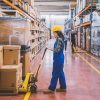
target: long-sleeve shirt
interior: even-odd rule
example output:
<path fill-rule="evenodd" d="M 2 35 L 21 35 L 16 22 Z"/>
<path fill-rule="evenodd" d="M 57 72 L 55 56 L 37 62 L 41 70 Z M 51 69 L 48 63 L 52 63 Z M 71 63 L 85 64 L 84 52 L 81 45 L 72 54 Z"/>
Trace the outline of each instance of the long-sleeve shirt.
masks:
<path fill-rule="evenodd" d="M 56 43 L 55 42 L 56 46 L 54 48 L 54 52 L 57 53 L 61 51 L 62 49 L 63 51 L 64 45 L 63 47 L 64 44 L 62 39 L 61 38 L 57 38 Z"/>
<path fill-rule="evenodd" d="M 54 48 L 53 59 L 55 63 L 59 63 L 57 62 L 61 63 L 64 63 L 64 56 L 63 52 L 64 46 L 64 42 L 61 38 L 57 38 L 56 43 L 55 41 Z"/>

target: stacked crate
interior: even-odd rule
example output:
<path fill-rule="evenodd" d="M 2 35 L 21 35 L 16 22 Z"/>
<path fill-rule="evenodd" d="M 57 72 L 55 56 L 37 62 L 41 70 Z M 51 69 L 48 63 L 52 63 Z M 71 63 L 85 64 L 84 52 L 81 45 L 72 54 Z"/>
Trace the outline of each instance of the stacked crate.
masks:
<path fill-rule="evenodd" d="M 6 46 L 0 46 L 0 95 L 13 95 L 18 94 L 18 88 L 22 81 L 22 64 L 20 62 L 20 46 L 4 45 Z"/>

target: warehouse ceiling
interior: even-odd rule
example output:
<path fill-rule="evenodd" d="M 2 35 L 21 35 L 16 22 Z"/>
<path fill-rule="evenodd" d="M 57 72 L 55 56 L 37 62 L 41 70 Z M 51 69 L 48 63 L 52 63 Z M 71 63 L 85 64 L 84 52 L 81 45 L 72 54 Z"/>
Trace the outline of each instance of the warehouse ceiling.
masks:
<path fill-rule="evenodd" d="M 52 15 L 68 15 L 70 6 L 70 4 L 72 8 L 73 7 L 76 5 L 76 0 L 35 0 L 35 7 L 37 7 L 37 8 L 40 12 L 40 14 L 49 15 L 47 14 Z"/>

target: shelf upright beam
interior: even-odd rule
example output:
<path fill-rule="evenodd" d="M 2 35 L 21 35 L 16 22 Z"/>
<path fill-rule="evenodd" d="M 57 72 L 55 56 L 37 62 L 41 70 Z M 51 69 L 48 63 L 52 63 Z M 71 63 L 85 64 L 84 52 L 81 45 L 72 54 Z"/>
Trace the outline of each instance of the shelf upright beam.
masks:
<path fill-rule="evenodd" d="M 90 30 L 90 50 L 89 50 L 91 53 L 91 48 L 92 38 L 91 34 L 92 36 L 92 19 L 93 17 L 92 6 L 90 8 L 90 23 L 91 21 Z M 93 2 L 93 1 L 94 0 L 91 0 L 91 6 Z"/>

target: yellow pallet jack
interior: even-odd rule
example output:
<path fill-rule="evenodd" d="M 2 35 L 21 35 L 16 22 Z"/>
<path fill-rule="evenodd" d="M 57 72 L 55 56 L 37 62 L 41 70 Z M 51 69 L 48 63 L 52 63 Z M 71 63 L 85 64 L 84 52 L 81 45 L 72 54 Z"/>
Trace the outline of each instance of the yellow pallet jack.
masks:
<path fill-rule="evenodd" d="M 40 63 L 39 66 L 37 70 L 35 75 L 32 73 L 27 73 L 25 78 L 23 82 L 19 87 L 18 89 L 19 93 L 24 93 L 28 92 L 35 93 L 37 92 L 37 87 L 36 83 L 38 80 L 38 75 L 41 65 Z M 44 50 L 44 51 L 42 59 L 42 61 L 46 52 L 47 48 Z"/>

